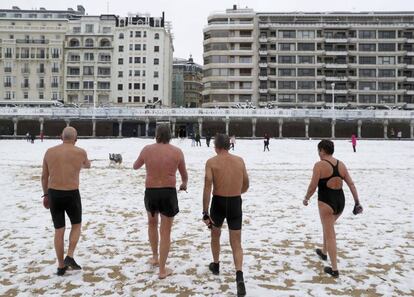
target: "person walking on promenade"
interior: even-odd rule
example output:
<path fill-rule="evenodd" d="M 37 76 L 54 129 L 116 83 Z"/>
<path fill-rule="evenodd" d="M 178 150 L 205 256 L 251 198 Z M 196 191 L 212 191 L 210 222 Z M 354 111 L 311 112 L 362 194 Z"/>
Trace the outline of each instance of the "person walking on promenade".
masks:
<path fill-rule="evenodd" d="M 267 133 L 265 133 L 264 138 L 264 150 L 265 152 L 267 148 L 268 151 L 270 151 L 269 148 L 270 138 Z"/>
<path fill-rule="evenodd" d="M 355 135 L 356 134 L 352 134 L 351 138 L 352 148 L 353 146 L 353 151 L 356 152 L 357 138 Z"/>
<path fill-rule="evenodd" d="M 178 148 L 170 144 L 171 136 L 171 132 L 168 125 L 159 125 L 156 130 L 156 143 L 144 147 L 139 156 L 133 165 L 133 170 L 139 170 L 144 164 L 146 169 L 145 194 L 144 201 L 148 219 L 148 232 L 149 240 L 152 251 L 152 257 L 148 262 L 153 265 L 159 265 L 159 279 L 163 279 L 172 274 L 172 270 L 166 267 L 171 241 L 171 231 L 174 217 L 178 214 L 179 210 L 176 187 L 176 173 L 178 169 L 181 176 L 181 183 L 179 190 L 187 190 L 188 177 L 183 152 Z M 161 223 L 159 233 L 158 228 L 159 216 Z M 160 241 L 157 235 L 160 234 Z"/>
<path fill-rule="evenodd" d="M 69 267 L 79 271 L 81 268 L 74 259 L 74 254 L 81 232 L 82 212 L 81 197 L 79 191 L 79 173 L 82 168 L 90 168 L 91 164 L 84 149 L 75 146 L 77 139 L 77 132 L 74 128 L 69 126 L 64 129 L 61 136 L 63 143 L 48 149 L 44 155 L 41 181 L 43 190 L 43 203 L 46 208 L 50 208 L 50 211 L 55 229 L 54 240 L 55 249 L 58 262 L 57 275 L 63 276 Z M 68 216 L 72 225 L 69 237 L 69 247 L 65 258 L 64 257 L 65 211 Z"/>

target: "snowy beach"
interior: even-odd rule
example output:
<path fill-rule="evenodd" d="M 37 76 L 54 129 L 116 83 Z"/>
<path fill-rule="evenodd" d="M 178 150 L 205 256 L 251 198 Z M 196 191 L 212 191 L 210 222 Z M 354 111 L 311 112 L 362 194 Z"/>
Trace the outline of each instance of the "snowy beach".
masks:
<path fill-rule="evenodd" d="M 165 280 L 158 280 L 157 271 L 146 263 L 151 253 L 147 236 L 147 221 L 143 198 L 145 170 L 132 171 L 132 165 L 143 146 L 155 142 L 149 139 L 80 139 L 77 145 L 87 150 L 93 168 L 81 172 L 81 190 L 83 213 L 83 229 L 75 256 L 79 264 L 83 266 L 83 271 L 70 271 L 63 277 L 57 277 L 53 237 L 54 230 L 49 211 L 42 207 L 40 178 L 43 155 L 48 148 L 61 142 L 57 140 L 37 141 L 31 144 L 23 140 L 0 140 L 0 147 L 0 296 L 236 296 L 234 268 L 226 224 L 222 234 L 221 275 L 213 276 L 206 267 L 211 260 L 209 232 L 201 220 L 205 160 L 215 155 L 213 147 L 207 148 L 203 139 L 203 147 L 191 147 L 191 141 L 175 139 L 171 142 L 184 150 L 189 176 L 188 193 L 178 193 L 180 211 L 173 226 L 171 251 L 168 263 L 175 273 Z M 335 141 L 335 156 L 346 164 L 357 187 L 364 210 L 363 215 L 352 215 L 353 198 L 345 185 L 346 208 L 336 227 L 340 278 L 335 280 L 323 273 L 324 262 L 320 261 L 313 250 L 321 244 L 322 234 L 317 205 L 317 196 L 313 196 L 308 207 L 301 205 L 311 176 L 313 165 L 318 160 L 316 140 L 280 140 L 270 139 L 270 152 L 263 152 L 263 140 L 237 140 L 234 153 L 244 158 L 250 178 L 250 189 L 243 197 L 243 219 L 242 242 L 244 250 L 244 271 L 248 296 L 414 296 L 414 142 L 398 141 L 359 141 L 355 154 L 349 141 Z M 120 153 L 124 157 L 122 166 L 109 166 L 108 153 Z M 71 223 L 66 217 L 67 239 Z"/>

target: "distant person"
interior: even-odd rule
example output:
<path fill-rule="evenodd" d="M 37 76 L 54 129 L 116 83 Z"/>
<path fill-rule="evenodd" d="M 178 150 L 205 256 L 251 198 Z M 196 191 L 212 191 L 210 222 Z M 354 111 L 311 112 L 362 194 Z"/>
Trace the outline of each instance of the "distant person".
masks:
<path fill-rule="evenodd" d="M 28 131 L 26 134 L 26 141 L 29 142 L 31 141 L 30 134 Z"/>
<path fill-rule="evenodd" d="M 39 136 L 41 141 L 42 143 L 44 139 L 44 135 L 43 131 L 41 131 Z"/>
<path fill-rule="evenodd" d="M 399 140 L 402 138 L 402 131 L 398 131 L 397 136 Z"/>
<path fill-rule="evenodd" d="M 171 241 L 170 236 L 174 218 L 179 212 L 176 187 L 176 172 L 179 171 L 182 182 L 178 190 L 187 190 L 188 177 L 183 152 L 178 148 L 170 144 L 171 136 L 171 132 L 169 126 L 164 124 L 158 126 L 156 130 L 156 143 L 143 148 L 138 158 L 133 165 L 133 169 L 137 170 L 145 164 L 146 171 L 145 192 L 145 196 L 144 201 L 148 219 L 148 230 L 149 240 L 152 251 L 152 257 L 148 262 L 153 265 L 159 265 L 159 279 L 163 279 L 172 274 L 172 270 L 166 267 L 166 263 L 170 248 Z M 161 218 L 161 225 L 158 233 L 158 227 L 159 215 Z M 160 244 L 158 238 L 158 234 L 160 234 Z"/>
<path fill-rule="evenodd" d="M 207 147 L 210 147 L 211 137 L 211 135 L 209 131 L 207 131 L 206 138 L 206 143 Z"/>
<path fill-rule="evenodd" d="M 353 196 L 355 203 L 353 212 L 355 215 L 363 211 L 359 201 L 357 190 L 344 163 L 341 162 L 333 157 L 334 149 L 334 143 L 329 140 L 321 140 L 318 145 L 318 149 L 320 161 L 314 165 L 312 178 L 303 201 L 303 205 L 307 206 L 310 199 L 318 186 L 318 207 L 323 229 L 323 249 L 316 249 L 317 255 L 323 260 L 327 260 L 327 253 L 333 267 L 325 267 L 324 272 L 334 277 L 339 277 L 339 272 L 337 266 L 337 258 L 336 235 L 334 226 L 336 221 L 343 212 L 345 205 L 345 196 L 342 188 L 344 180 L 347 184 Z"/>
<path fill-rule="evenodd" d="M 234 151 L 235 146 L 236 142 L 236 138 L 234 134 L 230 139 L 230 148 Z"/>
<path fill-rule="evenodd" d="M 391 138 L 394 138 L 395 136 L 395 132 L 394 128 L 391 128 L 390 133 Z"/>
<path fill-rule="evenodd" d="M 214 141 L 215 146 L 216 156 L 211 158 L 206 162 L 205 171 L 205 181 L 203 195 L 203 221 L 211 230 L 211 246 L 213 258 L 213 262 L 209 264 L 209 269 L 213 274 L 218 275 L 220 267 L 220 242 L 221 228 L 225 218 L 229 229 L 230 242 L 232 250 L 236 274 L 237 296 L 245 296 L 246 292 L 242 270 L 243 258 L 243 252 L 241 244 L 242 214 L 242 203 L 241 194 L 245 193 L 249 187 L 249 180 L 243 159 L 229 153 L 230 145 L 230 140 L 228 136 L 224 134 L 217 134 Z M 213 195 L 209 214 L 208 210 L 210 203 L 211 191 Z"/>
<path fill-rule="evenodd" d="M 64 129 L 61 136 L 63 143 L 48 149 L 45 154 L 43 161 L 42 182 L 44 205 L 48 209 L 50 206 L 50 211 L 55 229 L 54 244 L 58 262 L 57 275 L 63 276 L 69 267 L 79 271 L 81 268 L 74 259 L 74 252 L 80 236 L 81 230 L 82 212 L 81 199 L 79 191 L 79 173 L 82 168 L 90 168 L 91 164 L 88 159 L 86 151 L 76 146 L 77 137 L 77 133 L 74 128 L 69 126 Z M 67 256 L 64 258 L 65 211 L 68 216 L 72 225 L 69 237 L 69 246 Z"/>
<path fill-rule="evenodd" d="M 267 133 L 265 133 L 264 138 L 264 150 L 265 152 L 267 148 L 268 151 L 270 151 L 269 148 L 270 138 Z"/>
<path fill-rule="evenodd" d="M 201 148 L 201 137 L 199 133 L 196 133 L 195 139 L 196 145 L 196 146 L 200 146 Z"/>
<path fill-rule="evenodd" d="M 191 142 L 191 146 L 194 147 L 195 145 L 195 137 L 193 133 L 191 131 L 190 136 Z"/>
<path fill-rule="evenodd" d="M 356 152 L 357 138 L 354 134 L 352 134 L 351 138 L 352 148 L 353 146 L 353 151 Z"/>
<path fill-rule="evenodd" d="M 34 134 L 31 134 L 30 137 L 32 145 L 33 144 L 35 140 L 35 138 L 36 138 Z"/>

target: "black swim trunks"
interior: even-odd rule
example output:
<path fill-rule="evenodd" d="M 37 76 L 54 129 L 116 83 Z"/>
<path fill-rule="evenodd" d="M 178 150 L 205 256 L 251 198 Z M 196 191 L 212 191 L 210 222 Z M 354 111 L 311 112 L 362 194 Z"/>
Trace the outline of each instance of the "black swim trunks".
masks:
<path fill-rule="evenodd" d="M 210 211 L 210 217 L 214 222 L 214 226 L 220 228 L 226 218 L 229 230 L 241 230 L 242 224 L 242 201 L 241 196 L 231 197 L 225 197 L 213 195 Z"/>
<path fill-rule="evenodd" d="M 165 216 L 170 217 L 174 217 L 179 211 L 178 203 L 177 194 L 176 188 L 147 188 L 145 191 L 145 198 L 144 198 L 146 210 L 154 216 L 156 212 L 158 212 Z"/>
<path fill-rule="evenodd" d="M 62 190 L 48 189 L 48 194 L 50 206 L 50 210 L 52 217 L 53 223 L 56 230 L 65 226 L 65 212 L 66 212 L 72 224 L 77 224 L 81 223 L 82 219 L 82 210 L 81 199 L 80 195 L 79 190 Z"/>

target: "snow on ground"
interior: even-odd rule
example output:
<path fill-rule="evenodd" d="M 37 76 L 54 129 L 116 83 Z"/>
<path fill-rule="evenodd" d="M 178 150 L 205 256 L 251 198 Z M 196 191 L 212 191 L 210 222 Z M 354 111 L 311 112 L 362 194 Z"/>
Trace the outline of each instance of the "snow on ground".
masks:
<path fill-rule="evenodd" d="M 146 214 L 143 199 L 145 170 L 132 171 L 132 164 L 142 147 L 154 140 L 133 139 L 79 140 L 78 145 L 86 149 L 94 167 L 81 173 L 81 192 L 83 204 L 83 232 L 75 256 L 83 267 L 83 271 L 69 271 L 65 277 L 55 276 L 56 266 L 53 244 L 53 227 L 49 212 L 42 207 L 40 179 L 42 157 L 47 148 L 60 142 L 54 139 L 31 144 L 21 140 L 0 140 L 0 296 L 64 295 L 79 296 L 235 296 L 234 271 L 227 229 L 222 234 L 221 276 L 212 276 L 206 268 L 211 259 L 208 230 L 200 220 L 205 161 L 215 153 L 211 147 L 191 147 L 190 140 L 172 142 L 185 152 L 190 179 L 188 193 L 179 193 L 180 212 L 175 221 L 169 264 L 174 270 L 174 276 L 162 281 L 157 279 L 157 271 L 146 264 L 151 252 L 147 240 Z M 245 159 L 252 185 L 243 198 L 243 245 L 245 256 L 244 270 L 248 296 L 414 296 L 414 193 L 414 142 L 392 141 L 360 141 L 355 155 L 348 141 L 336 141 L 336 156 L 346 163 L 357 186 L 365 210 L 363 215 L 352 216 L 353 199 L 346 188 L 346 208 L 336 227 L 337 232 L 340 278 L 335 280 L 322 273 L 324 264 L 314 255 L 314 248 L 319 247 L 322 236 L 315 195 L 309 207 L 302 206 L 302 200 L 308 185 L 313 164 L 317 159 L 317 140 L 271 140 L 269 153 L 263 153 L 262 140 L 237 140 L 235 152 Z M 122 153 L 124 162 L 121 167 L 109 167 L 108 153 Z"/>

